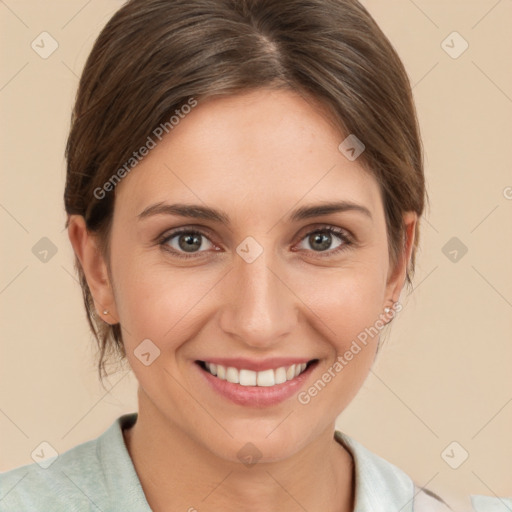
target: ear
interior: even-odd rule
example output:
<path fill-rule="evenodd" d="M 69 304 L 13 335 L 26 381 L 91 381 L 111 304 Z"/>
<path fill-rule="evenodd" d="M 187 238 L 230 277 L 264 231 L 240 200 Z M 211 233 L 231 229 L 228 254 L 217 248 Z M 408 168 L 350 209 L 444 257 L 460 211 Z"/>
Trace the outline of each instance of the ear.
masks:
<path fill-rule="evenodd" d="M 397 302 L 399 298 L 406 279 L 406 272 L 412 253 L 416 226 L 418 219 L 417 213 L 412 211 L 404 213 L 405 234 L 406 240 L 402 251 L 398 256 L 398 260 L 393 268 L 390 268 L 386 287 L 386 304 Z"/>
<path fill-rule="evenodd" d="M 86 280 L 93 298 L 96 311 L 99 317 L 109 324 L 114 324 L 119 322 L 113 292 L 108 273 L 107 265 L 98 245 L 97 238 L 88 231 L 83 216 L 79 215 L 72 215 L 69 217 L 68 230 L 68 235 L 74 251 L 79 260 L 85 275 Z"/>

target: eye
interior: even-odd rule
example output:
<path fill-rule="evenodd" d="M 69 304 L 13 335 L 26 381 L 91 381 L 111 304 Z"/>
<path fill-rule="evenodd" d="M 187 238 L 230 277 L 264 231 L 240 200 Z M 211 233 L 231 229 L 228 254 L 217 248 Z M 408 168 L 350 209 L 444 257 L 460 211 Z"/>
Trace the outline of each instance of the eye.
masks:
<path fill-rule="evenodd" d="M 194 257 L 197 253 L 206 252 L 198 249 L 206 246 L 206 250 L 215 247 L 205 234 L 200 231 L 189 229 L 182 229 L 165 235 L 160 241 L 160 245 L 178 257 L 187 258 Z M 206 245 L 204 242 L 206 240 Z"/>
<path fill-rule="evenodd" d="M 342 229 L 331 226 L 325 226 L 308 233 L 302 238 L 303 242 L 309 245 L 312 249 L 305 248 L 316 253 L 321 257 L 331 256 L 349 248 L 353 243 L 351 237 Z M 339 242 L 336 246 L 332 247 L 333 242 L 333 238 L 338 240 Z"/>

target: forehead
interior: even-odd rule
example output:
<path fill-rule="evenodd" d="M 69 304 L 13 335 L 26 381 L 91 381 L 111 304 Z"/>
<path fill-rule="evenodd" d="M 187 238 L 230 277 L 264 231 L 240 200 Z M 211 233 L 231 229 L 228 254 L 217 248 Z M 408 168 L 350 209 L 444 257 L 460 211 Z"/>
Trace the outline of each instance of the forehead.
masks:
<path fill-rule="evenodd" d="M 273 205 L 288 209 L 301 202 L 308 203 L 318 200 L 346 200 L 361 203 L 373 212 L 380 208 L 380 192 L 376 180 L 365 171 L 357 161 L 350 161 L 337 149 L 345 136 L 333 127 L 319 107 L 290 90 L 262 90 L 237 95 L 212 98 L 200 103 L 186 115 L 179 122 L 120 183 L 116 190 L 116 202 L 120 201 L 131 215 L 138 213 L 151 203 L 173 201 L 214 204 L 223 203 L 225 210 L 238 205 L 253 213 Z"/>

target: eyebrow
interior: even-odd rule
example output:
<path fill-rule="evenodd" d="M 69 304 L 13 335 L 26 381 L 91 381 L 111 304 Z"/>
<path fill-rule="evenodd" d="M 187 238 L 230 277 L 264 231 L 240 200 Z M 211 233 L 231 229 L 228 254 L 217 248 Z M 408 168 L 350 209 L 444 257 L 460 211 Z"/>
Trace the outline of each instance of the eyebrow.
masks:
<path fill-rule="evenodd" d="M 223 211 L 202 205 L 182 204 L 171 204 L 160 202 L 146 208 L 136 217 L 140 220 L 157 215 L 171 215 L 199 219 L 208 220 L 230 225 L 229 215 Z M 319 204 L 303 206 L 293 211 L 286 219 L 290 222 L 295 222 L 315 217 L 344 212 L 351 211 L 359 212 L 371 219 L 373 218 L 369 209 L 362 205 L 348 201 L 338 201 L 336 202 L 323 202 Z"/>

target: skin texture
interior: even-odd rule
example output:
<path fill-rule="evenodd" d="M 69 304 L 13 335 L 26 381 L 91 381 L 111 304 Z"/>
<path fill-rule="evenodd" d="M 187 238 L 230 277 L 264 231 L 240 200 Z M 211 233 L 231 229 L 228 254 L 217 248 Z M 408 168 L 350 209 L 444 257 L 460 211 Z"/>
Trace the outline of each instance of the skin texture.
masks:
<path fill-rule="evenodd" d="M 411 250 L 417 214 L 409 212 L 404 216 L 408 236 L 405 250 L 394 269 L 390 266 L 383 205 L 377 182 L 354 161 L 349 161 L 337 148 L 344 137 L 330 125 L 319 108 L 292 91 L 260 90 L 199 103 L 117 187 L 110 248 L 110 273 L 93 236 L 86 231 L 82 216 L 71 217 L 69 237 L 84 269 L 99 314 L 110 323 L 121 322 L 128 360 L 138 381 L 139 418 L 132 430 L 124 432 L 125 440 L 152 510 L 264 511 L 353 511 L 353 468 L 350 453 L 333 439 L 336 418 L 357 394 L 374 361 L 379 336 L 374 337 L 308 405 L 299 404 L 296 395 L 279 404 L 262 408 L 238 406 L 209 388 L 194 361 L 217 357 L 245 357 L 259 360 L 280 355 L 320 360 L 302 390 L 312 385 L 347 350 L 358 334 L 382 317 L 383 309 L 399 299 Z M 137 219 L 145 208 L 159 202 L 207 205 L 224 211 L 232 221 L 230 226 L 214 221 L 179 217 L 163 214 Z M 164 249 L 156 239 L 173 228 L 194 226 L 205 233 L 200 248 L 184 260 Z M 291 210 L 301 206 L 341 200 L 353 201 L 370 209 L 371 219 L 358 211 L 346 211 L 294 222 L 285 220 Z M 310 233 L 327 226 L 340 227 L 352 235 L 354 243 L 333 254 L 343 242 L 334 233 L 326 249 L 319 249 Z M 147 367 L 133 353 L 143 339 L 150 339 L 160 350 L 160 356 Z M 248 264 L 235 250 L 250 235 L 264 250 L 256 260 Z M 236 454 L 249 441 L 263 454 L 257 464 L 246 467 Z M 180 252 L 179 235 L 166 244 Z"/>

